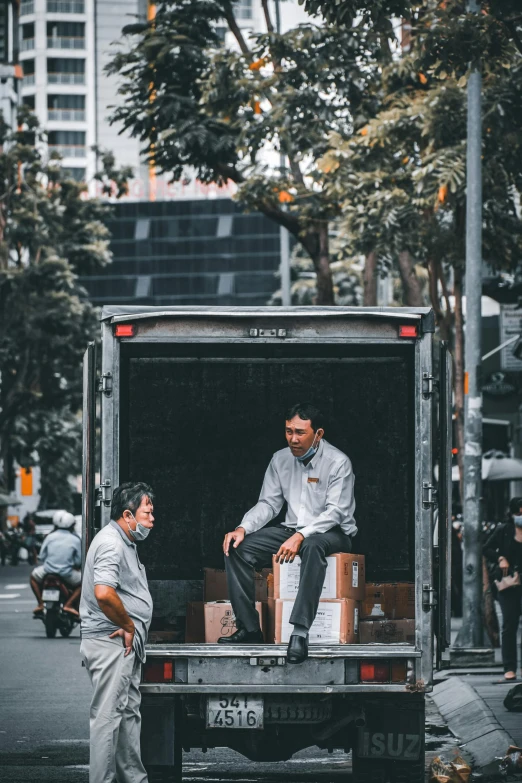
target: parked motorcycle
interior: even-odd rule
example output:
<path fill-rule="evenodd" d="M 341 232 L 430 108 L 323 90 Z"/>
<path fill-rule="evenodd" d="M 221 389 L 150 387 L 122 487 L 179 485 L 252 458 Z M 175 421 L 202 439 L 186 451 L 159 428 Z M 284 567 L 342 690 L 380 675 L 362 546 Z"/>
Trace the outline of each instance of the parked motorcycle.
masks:
<path fill-rule="evenodd" d="M 47 638 L 54 638 L 58 630 L 62 637 L 68 637 L 76 625 L 80 623 L 80 618 L 73 615 L 68 612 L 64 611 L 64 606 L 70 596 L 72 591 L 61 579 L 57 574 L 47 574 L 44 578 L 42 586 L 42 598 L 44 605 L 44 611 L 35 616 L 36 619 L 41 619 L 44 624 Z"/>

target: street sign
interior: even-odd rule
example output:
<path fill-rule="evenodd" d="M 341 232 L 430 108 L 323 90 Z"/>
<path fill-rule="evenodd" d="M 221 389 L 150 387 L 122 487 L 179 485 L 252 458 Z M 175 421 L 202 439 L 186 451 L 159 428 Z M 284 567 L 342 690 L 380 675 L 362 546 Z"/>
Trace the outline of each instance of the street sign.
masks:
<path fill-rule="evenodd" d="M 522 308 L 519 308 L 517 304 L 502 304 L 500 307 L 500 342 L 502 343 L 522 333 Z M 522 360 L 516 358 L 513 354 L 513 342 L 501 351 L 501 369 L 505 371 L 516 372 L 522 372 Z"/>

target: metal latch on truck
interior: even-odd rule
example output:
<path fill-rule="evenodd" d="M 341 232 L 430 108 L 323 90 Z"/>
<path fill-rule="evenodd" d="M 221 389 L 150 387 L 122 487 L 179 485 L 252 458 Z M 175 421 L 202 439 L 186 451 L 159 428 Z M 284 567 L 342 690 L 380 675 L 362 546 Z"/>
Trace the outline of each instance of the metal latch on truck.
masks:
<path fill-rule="evenodd" d="M 428 481 L 423 481 L 422 492 L 422 502 L 424 506 L 437 506 L 437 489 Z"/>
<path fill-rule="evenodd" d="M 435 589 L 429 584 L 423 584 L 422 594 L 423 598 L 422 603 L 423 609 L 426 610 L 436 608 L 437 604 L 437 597 Z"/>
<path fill-rule="evenodd" d="M 111 396 L 112 392 L 112 374 L 109 372 L 107 372 L 102 374 L 100 378 L 98 379 L 97 390 L 106 396 Z"/>
<path fill-rule="evenodd" d="M 105 481 L 101 482 L 96 491 L 96 502 L 108 506 L 111 504 L 112 495 L 111 490 L 111 481 L 106 479 Z"/>

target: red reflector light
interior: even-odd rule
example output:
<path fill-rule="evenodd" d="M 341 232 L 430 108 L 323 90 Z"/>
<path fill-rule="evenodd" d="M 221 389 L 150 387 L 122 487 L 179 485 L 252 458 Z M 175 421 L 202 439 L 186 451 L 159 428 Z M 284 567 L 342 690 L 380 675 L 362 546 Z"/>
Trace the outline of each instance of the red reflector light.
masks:
<path fill-rule="evenodd" d="M 416 325 L 401 325 L 399 328 L 399 337 L 408 338 L 416 338 L 418 335 L 418 329 Z"/>
<path fill-rule="evenodd" d="M 135 328 L 133 324 L 117 324 L 115 330 L 115 337 L 133 337 L 135 333 Z"/>
<path fill-rule="evenodd" d="M 407 666 L 405 660 L 396 660 L 391 662 L 391 682 L 394 683 L 406 682 L 407 674 Z"/>
<path fill-rule="evenodd" d="M 172 682 L 174 678 L 173 676 L 174 670 L 172 661 L 164 660 L 155 660 L 153 659 L 145 663 L 143 674 L 143 681 L 153 683 L 163 683 Z"/>
<path fill-rule="evenodd" d="M 390 665 L 388 661 L 374 661 L 372 662 L 361 662 L 360 667 L 360 678 L 361 682 L 390 682 Z"/>

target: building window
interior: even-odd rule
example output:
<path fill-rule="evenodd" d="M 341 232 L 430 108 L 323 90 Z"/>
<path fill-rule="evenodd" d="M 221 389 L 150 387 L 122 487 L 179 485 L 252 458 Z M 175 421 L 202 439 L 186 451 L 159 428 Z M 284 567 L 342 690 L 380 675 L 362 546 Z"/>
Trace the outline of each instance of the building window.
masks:
<path fill-rule="evenodd" d="M 81 59 L 53 58 L 47 58 L 47 79 L 49 84 L 64 84 L 81 85 L 85 84 L 85 61 Z"/>
<path fill-rule="evenodd" d="M 86 156 L 86 148 L 85 144 L 86 136 L 85 132 L 81 131 L 63 131 L 50 131 L 48 135 L 48 143 L 50 152 L 56 152 L 62 156 L 67 158 L 76 157 L 82 158 Z"/>
<path fill-rule="evenodd" d="M 82 22 L 47 22 L 47 47 L 58 49 L 85 49 L 85 24 Z"/>
<path fill-rule="evenodd" d="M 253 17 L 252 0 L 240 0 L 238 4 L 237 3 L 236 15 L 239 20 L 252 20 Z"/>
<path fill-rule="evenodd" d="M 83 0 L 47 0 L 47 12 L 52 13 L 85 13 L 85 5 Z"/>
<path fill-rule="evenodd" d="M 20 16 L 32 14 L 34 13 L 34 0 L 22 0 L 20 7 Z"/>
<path fill-rule="evenodd" d="M 22 104 L 27 107 L 34 112 L 35 108 L 35 95 L 30 95 L 28 96 L 24 96 L 22 99 Z"/>
<path fill-rule="evenodd" d="M 81 95 L 51 95 L 47 95 L 48 116 L 48 120 L 69 122 L 72 121 L 85 121 L 85 96 Z"/>
<path fill-rule="evenodd" d="M 21 34 L 20 45 L 21 51 L 25 51 L 29 50 L 34 49 L 35 45 L 35 27 L 34 23 L 30 23 L 21 25 Z"/>
<path fill-rule="evenodd" d="M 23 87 L 34 85 L 35 83 L 35 59 L 23 61 Z"/>
<path fill-rule="evenodd" d="M 85 168 L 81 167 L 62 167 L 63 176 L 67 179 L 72 179 L 77 182 L 81 182 L 85 181 L 86 172 Z"/>

